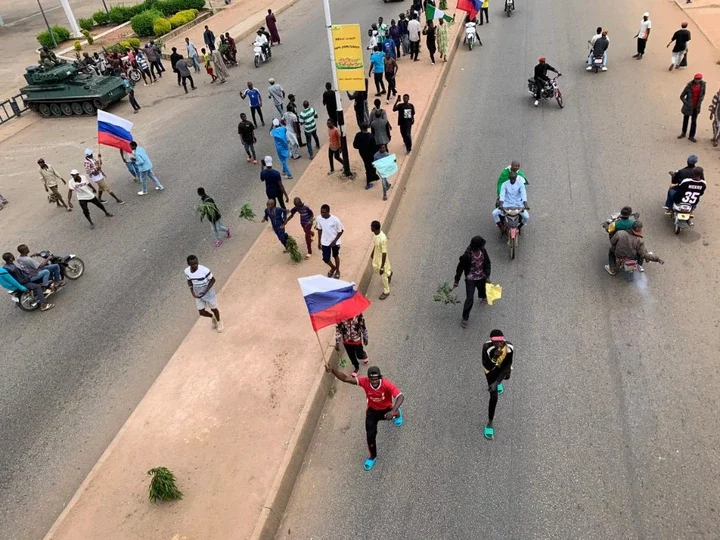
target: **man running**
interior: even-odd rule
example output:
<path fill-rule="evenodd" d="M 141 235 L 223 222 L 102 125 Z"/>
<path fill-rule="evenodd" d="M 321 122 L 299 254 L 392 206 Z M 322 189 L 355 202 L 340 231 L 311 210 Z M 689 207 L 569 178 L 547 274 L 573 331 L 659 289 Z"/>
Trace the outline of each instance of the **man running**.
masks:
<path fill-rule="evenodd" d="M 206 267 L 199 264 L 198 258 L 194 255 L 189 255 L 187 258 L 188 267 L 184 271 L 191 294 L 195 300 L 198 311 L 200 316 L 212 319 L 212 326 L 219 333 L 223 332 L 224 326 L 220 319 L 220 314 L 218 308 L 216 292 L 214 290 L 215 278 L 211 271 Z M 210 308 L 212 313 L 208 312 L 206 308 Z"/>
<path fill-rule="evenodd" d="M 368 368 L 367 377 L 352 377 L 331 367 L 326 364 L 326 371 L 331 372 L 339 380 L 346 383 L 359 386 L 365 391 L 367 399 L 367 406 L 365 423 L 369 455 L 364 464 L 364 469 L 369 472 L 373 467 L 377 458 L 376 436 L 378 422 L 382 420 L 393 420 L 395 426 L 403 425 L 403 416 L 400 408 L 404 401 L 404 397 L 400 390 L 389 380 L 383 379 L 379 367 L 373 366 Z"/>
<path fill-rule="evenodd" d="M 510 378 L 514 353 L 514 346 L 506 340 L 501 330 L 492 330 L 490 334 L 490 340 L 484 343 L 482 349 L 482 362 L 488 386 L 490 397 L 488 415 L 488 421 L 484 429 L 484 437 L 489 440 L 493 440 L 495 435 L 493 424 L 494 416 L 498 398 L 498 395 L 504 392 L 502 381 Z"/>

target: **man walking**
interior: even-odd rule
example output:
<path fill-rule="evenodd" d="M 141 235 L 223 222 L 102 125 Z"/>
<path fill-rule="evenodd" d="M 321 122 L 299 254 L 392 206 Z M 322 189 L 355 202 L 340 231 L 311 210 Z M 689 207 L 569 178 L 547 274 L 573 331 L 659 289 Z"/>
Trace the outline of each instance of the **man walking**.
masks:
<path fill-rule="evenodd" d="M 374 244 L 373 250 L 371 254 L 371 260 L 374 272 L 377 272 L 381 278 L 383 286 L 383 291 L 379 298 L 381 300 L 386 299 L 390 294 L 390 284 L 393 274 L 392 269 L 387 251 L 387 246 L 388 240 L 386 235 L 381 229 L 381 223 L 376 220 L 371 222 L 371 230 L 374 236 L 373 240 Z"/>
<path fill-rule="evenodd" d="M 275 78 L 269 78 L 269 85 L 268 89 L 269 97 L 273 102 L 277 110 L 280 117 L 284 114 L 284 106 L 285 92 L 281 85 L 275 82 Z"/>
<path fill-rule="evenodd" d="M 674 33 L 666 47 L 667 49 L 674 41 L 675 43 L 672 51 L 671 64 L 668 69 L 668 71 L 672 71 L 672 70 L 680 67 L 687 52 L 687 44 L 691 39 L 691 34 L 689 30 L 687 30 L 688 22 L 682 22 L 680 31 L 679 29 Z"/>
<path fill-rule="evenodd" d="M 250 163 L 257 164 L 256 154 L 255 152 L 254 145 L 257 141 L 254 132 L 255 127 L 252 123 L 248 121 L 245 113 L 240 113 L 241 122 L 238 125 L 238 134 L 240 135 L 243 146 L 247 154 L 247 162 Z"/>
<path fill-rule="evenodd" d="M 307 146 L 310 159 L 314 157 L 312 144 L 312 140 L 314 140 L 318 150 L 320 146 L 317 130 L 316 120 L 318 116 L 314 108 L 310 107 L 309 102 L 304 100 L 303 105 L 303 109 L 300 113 L 299 118 L 299 123 L 303 126 L 305 133 L 307 142 Z"/>
<path fill-rule="evenodd" d="M 400 407 L 404 401 L 404 397 L 400 390 L 388 379 L 383 379 L 379 367 L 373 366 L 368 368 L 367 377 L 356 377 L 348 376 L 326 364 L 326 371 L 331 373 L 340 381 L 361 387 L 365 391 L 367 399 L 367 406 L 365 424 L 369 455 L 364 464 L 364 469 L 369 472 L 373 467 L 377 458 L 377 451 L 376 440 L 378 423 L 382 420 L 393 420 L 394 425 L 400 427 L 403 423 L 403 415 Z"/>
<path fill-rule="evenodd" d="M 130 145 L 133 152 L 133 161 L 139 174 L 142 188 L 138 195 L 142 196 L 147 194 L 147 180 L 150 179 L 155 185 L 155 191 L 163 191 L 164 188 L 155 174 L 153 170 L 153 165 L 147 153 L 144 148 L 138 146 L 136 142 L 132 141 Z"/>
<path fill-rule="evenodd" d="M 514 353 L 514 347 L 510 342 L 506 341 L 502 331 L 493 329 L 490 334 L 490 340 L 484 343 L 482 349 L 482 363 L 488 385 L 490 396 L 488 412 L 488 421 L 484 428 L 484 437 L 489 440 L 493 440 L 495 436 L 493 422 L 498 396 L 504 392 L 503 381 L 510 378 Z"/>
<path fill-rule="evenodd" d="M 369 189 L 373 187 L 372 182 L 378 180 L 378 176 L 373 165 L 374 155 L 377 150 L 374 137 L 369 131 L 367 124 L 360 124 L 360 132 L 357 133 L 353 141 L 353 148 L 357 149 L 363 162 L 366 175 L 366 185 L 365 189 Z"/>
<path fill-rule="evenodd" d="M 67 182 L 55 171 L 53 167 L 45 163 L 44 159 L 40 158 L 37 162 L 40 168 L 40 178 L 44 185 L 46 193 L 50 193 L 48 198 L 50 203 L 55 202 L 56 206 L 65 208 L 68 212 L 72 210 L 72 205 L 67 206 L 58 190 L 58 180 L 62 181 L 63 185 Z"/>
<path fill-rule="evenodd" d="M 389 104 L 391 95 L 397 96 L 398 94 L 396 87 L 396 76 L 398 69 L 398 65 L 395 58 L 390 53 L 386 52 L 384 60 L 384 69 L 385 77 L 388 83 L 386 99 L 386 103 Z"/>
<path fill-rule="evenodd" d="M 98 201 L 104 203 L 107 201 L 102 200 L 102 196 L 103 192 L 107 192 L 115 199 L 118 204 L 124 204 L 124 202 L 117 197 L 111 189 L 102 170 L 102 163 L 101 154 L 98 154 L 98 158 L 96 161 L 93 157 L 93 153 L 92 149 L 88 148 L 85 151 L 85 157 L 84 166 L 86 173 L 89 177 L 98 187 Z"/>
<path fill-rule="evenodd" d="M 185 92 L 188 93 L 187 84 L 188 79 L 193 90 L 196 90 L 196 86 L 194 85 L 194 81 L 191 75 L 189 68 L 189 61 L 181 57 L 177 62 L 175 66 L 180 82 Z"/>
<path fill-rule="evenodd" d="M 96 196 L 96 191 L 91 182 L 87 180 L 84 176 L 81 176 L 78 170 L 74 169 L 70 172 L 71 178 L 67 185 L 69 189 L 68 194 L 68 204 L 71 205 L 73 192 L 75 192 L 84 216 L 90 224 L 90 228 L 94 230 L 95 226 L 89 214 L 88 204 L 92 204 L 100 208 L 107 217 L 113 217 L 114 215 L 106 210 L 106 209 Z"/>
<path fill-rule="evenodd" d="M 282 115 L 281 122 L 286 127 L 286 132 L 287 142 L 289 146 L 290 155 L 292 159 L 300 159 L 299 150 L 299 144 L 297 136 L 297 131 L 299 128 L 299 121 L 296 115 L 288 110 Z"/>
<path fill-rule="evenodd" d="M 641 21 L 639 30 L 635 37 L 637 40 L 637 54 L 632 57 L 641 60 L 645 52 L 647 41 L 649 37 L 652 26 L 651 22 L 649 18 L 649 13 L 645 12 Z"/>
<path fill-rule="evenodd" d="M 199 187 L 197 190 L 198 195 L 200 196 L 201 202 L 198 208 L 201 223 L 206 218 L 211 225 L 215 238 L 215 246 L 218 247 L 224 242 L 221 237 L 221 233 L 225 233 L 227 239 L 231 237 L 230 229 L 221 223 L 221 215 L 214 199 L 207 195 L 203 187 Z"/>
<path fill-rule="evenodd" d="M 485 248 L 485 239 L 481 236 L 474 236 L 471 241 L 470 244 L 464 253 L 460 256 L 456 271 L 453 288 L 457 288 L 461 277 L 465 273 L 466 295 L 466 300 L 463 307 L 461 326 L 467 329 L 468 323 L 469 315 L 474 303 L 474 294 L 477 289 L 478 298 L 483 302 L 486 298 L 486 283 L 489 283 L 491 271 L 491 262 L 488 254 Z"/>
<path fill-rule="evenodd" d="M 421 24 L 417 19 L 417 14 L 412 12 L 408 26 L 408 37 L 410 44 L 410 53 L 412 61 L 418 61 L 418 58 L 420 46 Z"/>
<path fill-rule="evenodd" d="M 323 94 L 323 104 L 326 108 L 327 113 L 329 118 L 337 125 L 337 107 L 336 92 L 332 89 L 332 85 L 329 81 L 325 85 L 325 90 Z"/>
<path fill-rule="evenodd" d="M 189 255 L 187 258 L 188 267 L 184 271 L 191 294 L 195 300 L 198 311 L 200 316 L 211 318 L 213 327 L 219 333 L 223 332 L 224 326 L 221 322 L 216 293 L 214 289 L 214 285 L 216 281 L 214 276 L 208 268 L 199 264 L 198 258 L 194 255 Z M 206 311 L 209 308 L 211 312 Z"/>
<path fill-rule="evenodd" d="M 188 58 L 192 63 L 196 73 L 200 73 L 200 65 L 198 51 L 196 47 L 190 40 L 187 36 L 185 39 Z"/>
<path fill-rule="evenodd" d="M 384 63 L 385 55 L 383 54 L 381 46 L 377 45 L 370 56 L 370 61 L 371 65 L 368 74 L 369 78 L 371 74 L 373 75 L 376 88 L 376 97 L 387 93 L 383 79 L 384 73 Z"/>
<path fill-rule="evenodd" d="M 330 206 L 324 203 L 321 207 L 321 215 L 316 218 L 316 228 L 321 233 L 318 237 L 318 249 L 322 252 L 323 262 L 329 266 L 330 270 L 326 276 L 330 277 L 340 278 L 340 261 L 339 254 L 341 242 L 341 237 L 344 232 L 343 226 L 339 219 L 335 216 L 330 214 Z M 331 254 L 333 259 L 331 263 Z"/>
<path fill-rule="evenodd" d="M 701 73 L 697 73 L 694 77 L 692 81 L 688 82 L 680 96 L 683 105 L 681 111 L 683 115 L 682 133 L 676 138 L 681 139 L 686 136 L 688 125 L 690 121 L 690 128 L 688 140 L 694 143 L 697 142 L 695 138 L 697 126 L 697 119 L 706 91 L 706 84 Z"/>
<path fill-rule="evenodd" d="M 710 117 L 709 117 L 712 122 L 712 126 L 713 136 L 711 141 L 714 147 L 717 147 L 720 142 L 720 89 L 713 97 L 710 107 L 709 106 Z"/>
<path fill-rule="evenodd" d="M 352 377 L 357 378 L 360 368 L 358 360 L 362 360 L 364 364 L 368 364 L 368 358 L 367 354 L 363 348 L 363 343 L 366 347 L 369 341 L 368 332 L 363 315 L 359 314 L 356 316 L 341 322 L 336 325 L 336 331 L 335 335 L 336 341 L 335 349 L 339 352 L 341 343 L 343 344 L 346 352 L 353 366 Z"/>
<path fill-rule="evenodd" d="M 287 212 L 284 206 L 278 209 L 274 199 L 269 199 L 266 204 L 266 208 L 264 212 L 264 216 L 261 222 L 270 222 L 271 225 L 278 239 L 287 252 L 287 242 L 288 236 L 284 229 L 284 225 L 287 218 Z"/>
<path fill-rule="evenodd" d="M 172 52 L 170 56 L 171 68 L 173 72 L 176 72 L 177 76 L 177 85 L 180 86 L 181 84 L 181 74 L 177 71 L 176 67 L 177 63 L 183 56 L 178 53 L 176 47 L 172 47 Z"/>
<path fill-rule="evenodd" d="M 284 227 L 293 217 L 297 212 L 300 216 L 300 224 L 303 230 L 307 249 L 305 260 L 310 259 L 312 254 L 312 240 L 314 233 L 312 229 L 314 218 L 314 213 L 308 206 L 304 204 L 300 197 L 295 197 L 293 203 L 294 205 L 285 221 L 283 225 Z"/>
<path fill-rule="evenodd" d="M 283 209 L 285 209 L 285 201 L 289 202 L 289 198 L 284 187 L 280 173 L 280 172 L 272 168 L 273 163 L 272 158 L 266 155 L 263 161 L 265 167 L 260 174 L 260 180 L 265 183 L 266 196 L 270 199 L 277 200 L 279 206 Z"/>
<path fill-rule="evenodd" d="M 281 125 L 278 119 L 274 118 L 272 122 L 272 127 L 270 133 L 274 140 L 275 148 L 282 166 L 283 171 L 286 179 L 292 179 L 292 174 L 288 166 L 287 160 L 289 156 L 289 152 L 287 134 L 287 128 L 283 125 Z"/>
<path fill-rule="evenodd" d="M 414 105 L 409 102 L 409 94 L 403 94 L 402 99 L 402 103 L 400 103 L 400 96 L 397 97 L 397 101 L 393 107 L 393 111 L 398 112 L 398 124 L 406 149 L 407 154 L 410 154 L 412 150 L 412 126 L 414 125 L 415 111 Z"/>
<path fill-rule="evenodd" d="M 303 142 L 302 133 L 300 126 L 299 117 L 300 111 L 296 103 L 296 97 L 292 94 L 287 95 L 288 102 L 286 107 L 286 111 L 292 113 L 296 116 L 295 131 L 299 147 L 306 146 Z"/>
<path fill-rule="evenodd" d="M 204 42 L 208 48 L 211 53 L 215 50 L 215 38 L 214 34 L 206 24 L 205 29 L 203 36 Z"/>
<path fill-rule="evenodd" d="M 247 82 L 247 89 L 240 92 L 240 95 L 243 100 L 247 97 L 249 100 L 252 118 L 255 127 L 257 128 L 256 111 L 264 127 L 265 125 L 262 112 L 262 97 L 259 91 L 255 89 L 252 82 Z"/>

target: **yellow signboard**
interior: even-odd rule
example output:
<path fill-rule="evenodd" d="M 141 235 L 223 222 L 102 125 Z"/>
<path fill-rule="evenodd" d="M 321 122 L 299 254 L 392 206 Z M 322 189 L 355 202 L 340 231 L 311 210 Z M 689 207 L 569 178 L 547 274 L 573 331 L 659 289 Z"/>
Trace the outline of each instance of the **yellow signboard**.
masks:
<path fill-rule="evenodd" d="M 332 25 L 333 44 L 338 87 L 338 91 L 365 91 L 365 74 L 360 24 L 348 24 L 344 25 Z"/>

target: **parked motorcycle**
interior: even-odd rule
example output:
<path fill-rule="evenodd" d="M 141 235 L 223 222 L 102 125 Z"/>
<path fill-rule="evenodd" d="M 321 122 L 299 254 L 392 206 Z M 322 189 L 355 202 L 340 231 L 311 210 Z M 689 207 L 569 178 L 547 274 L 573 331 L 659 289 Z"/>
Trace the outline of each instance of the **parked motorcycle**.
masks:
<path fill-rule="evenodd" d="M 558 85 L 557 80 L 560 76 L 559 74 L 558 76 L 549 78 L 549 84 L 545 84 L 541 92 L 541 98 L 544 100 L 548 100 L 552 98 L 555 98 L 560 108 L 563 108 L 563 97 Z M 530 78 L 528 81 L 528 92 L 534 96 L 536 92 L 536 84 L 534 78 Z"/>
<path fill-rule="evenodd" d="M 514 260 L 519 243 L 521 219 L 521 214 L 524 210 L 524 208 L 512 207 L 510 208 L 503 208 L 504 217 L 503 222 L 502 237 L 507 239 L 507 243 L 509 248 L 510 258 Z"/>
<path fill-rule="evenodd" d="M 261 44 L 257 41 L 253 42 L 254 54 L 254 66 L 257 68 L 263 63 L 267 61 L 271 58 L 272 54 L 269 45 L 265 51 Z"/>
<path fill-rule="evenodd" d="M 84 273 L 84 262 L 73 254 L 57 256 L 48 250 L 39 251 L 39 256 L 45 259 L 50 259 L 50 264 L 59 264 L 61 276 L 64 279 L 75 280 L 79 279 Z M 22 311 L 33 311 L 39 308 L 40 305 L 33 291 L 28 289 L 24 292 L 18 291 L 10 291 L 11 298 Z M 49 289 L 45 296 L 47 298 L 55 294 L 60 289 Z"/>
<path fill-rule="evenodd" d="M 506 13 L 509 18 L 511 16 L 511 12 L 515 10 L 514 0 L 505 0 L 505 5 L 504 10 Z"/>

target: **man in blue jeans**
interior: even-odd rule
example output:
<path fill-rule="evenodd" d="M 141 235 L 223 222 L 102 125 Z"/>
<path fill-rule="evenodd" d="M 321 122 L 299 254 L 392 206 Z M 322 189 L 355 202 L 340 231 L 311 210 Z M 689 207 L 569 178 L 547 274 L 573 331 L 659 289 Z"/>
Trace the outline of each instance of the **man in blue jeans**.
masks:
<path fill-rule="evenodd" d="M 30 255 L 28 245 L 22 244 L 17 247 L 19 256 L 15 264 L 21 268 L 26 273 L 31 276 L 31 281 L 38 283 L 42 281 L 43 287 L 47 288 L 50 284 L 48 280 L 52 279 L 55 286 L 62 286 L 65 284 L 62 280 L 60 266 L 56 264 L 51 264 L 49 258 L 39 263 L 32 257 L 40 257 L 39 253 Z"/>
<path fill-rule="evenodd" d="M 130 144 L 133 154 L 132 160 L 138 172 L 140 178 L 142 190 L 137 194 L 141 196 L 147 194 L 147 182 L 148 178 L 155 184 L 155 188 L 158 192 L 164 190 L 164 188 L 153 171 L 153 165 L 147 153 L 144 148 L 138 146 L 136 142 L 132 141 Z"/>
<path fill-rule="evenodd" d="M 44 291 L 42 286 L 32 281 L 30 275 L 23 271 L 20 267 L 16 265 L 14 256 L 7 251 L 2 257 L 6 264 L 2 268 L 3 272 L 0 277 L 3 286 L 13 286 L 11 290 L 15 291 L 19 290 L 24 292 L 27 289 L 32 290 L 40 305 L 41 311 L 46 311 L 53 308 L 54 304 L 46 302 L 45 294 L 48 294 L 52 291 Z"/>

